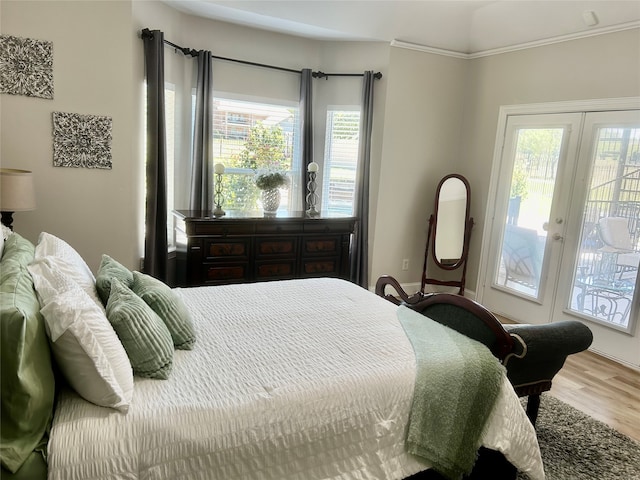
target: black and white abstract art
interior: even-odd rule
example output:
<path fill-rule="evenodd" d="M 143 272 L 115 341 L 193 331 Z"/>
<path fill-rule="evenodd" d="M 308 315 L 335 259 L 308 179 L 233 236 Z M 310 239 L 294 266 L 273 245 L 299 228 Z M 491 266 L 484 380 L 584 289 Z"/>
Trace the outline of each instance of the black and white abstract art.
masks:
<path fill-rule="evenodd" d="M 112 118 L 105 116 L 86 115 L 60 112 L 53 112 L 53 165 L 61 167 L 80 167 L 106 169 L 112 169 L 112 154 L 111 150 L 112 138 Z"/>
<path fill-rule="evenodd" d="M 53 43 L 45 41 L 6 35 L 0 35 L 0 93 L 53 99 Z"/>

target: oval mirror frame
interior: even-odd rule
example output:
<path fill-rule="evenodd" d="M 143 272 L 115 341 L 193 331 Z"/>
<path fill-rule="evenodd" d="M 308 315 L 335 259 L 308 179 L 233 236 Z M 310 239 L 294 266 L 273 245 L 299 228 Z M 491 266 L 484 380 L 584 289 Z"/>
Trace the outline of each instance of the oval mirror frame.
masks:
<path fill-rule="evenodd" d="M 449 174 L 442 178 L 437 187 L 436 192 L 433 218 L 432 245 L 432 259 L 439 268 L 446 270 L 454 270 L 462 266 L 465 262 L 469 247 L 470 195 L 470 184 L 464 176 L 457 174 Z"/>

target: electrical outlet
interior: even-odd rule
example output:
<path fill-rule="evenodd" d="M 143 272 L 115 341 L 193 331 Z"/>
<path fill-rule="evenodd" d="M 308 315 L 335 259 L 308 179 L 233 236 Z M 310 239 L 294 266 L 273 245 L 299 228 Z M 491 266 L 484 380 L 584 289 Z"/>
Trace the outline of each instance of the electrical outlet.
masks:
<path fill-rule="evenodd" d="M 403 259 L 402 264 L 402 270 L 405 271 L 409 269 L 409 259 Z"/>

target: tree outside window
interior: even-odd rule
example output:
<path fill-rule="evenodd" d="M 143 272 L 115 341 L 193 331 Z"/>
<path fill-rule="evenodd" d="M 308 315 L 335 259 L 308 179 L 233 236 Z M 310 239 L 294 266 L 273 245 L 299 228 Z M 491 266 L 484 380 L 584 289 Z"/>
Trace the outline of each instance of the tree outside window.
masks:
<path fill-rule="evenodd" d="M 256 174 L 275 171 L 284 172 L 291 172 L 293 165 L 293 141 L 296 113 L 294 109 L 275 105 L 256 104 L 251 102 L 243 102 L 219 100 L 216 104 L 217 109 L 214 118 L 214 128 L 216 133 L 214 137 L 215 162 L 222 162 L 225 166 L 224 185 L 225 209 L 250 211 L 257 210 L 260 191 L 255 184 Z"/>

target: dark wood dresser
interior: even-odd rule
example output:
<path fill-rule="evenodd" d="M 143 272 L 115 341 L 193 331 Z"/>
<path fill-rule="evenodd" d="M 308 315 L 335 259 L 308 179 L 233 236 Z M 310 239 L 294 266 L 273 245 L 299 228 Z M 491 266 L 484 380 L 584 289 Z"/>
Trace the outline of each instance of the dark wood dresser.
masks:
<path fill-rule="evenodd" d="M 265 217 L 259 213 L 254 215 L 241 212 L 229 212 L 223 217 L 215 218 L 209 212 L 174 210 L 176 240 L 178 251 L 178 262 L 184 262 L 183 268 L 177 268 L 184 273 L 178 277 L 176 284 L 186 286 L 213 285 L 310 277 L 327 276 L 350 279 L 350 243 L 356 220 L 352 217 L 306 217 L 304 212 L 278 213 L 277 217 Z"/>

